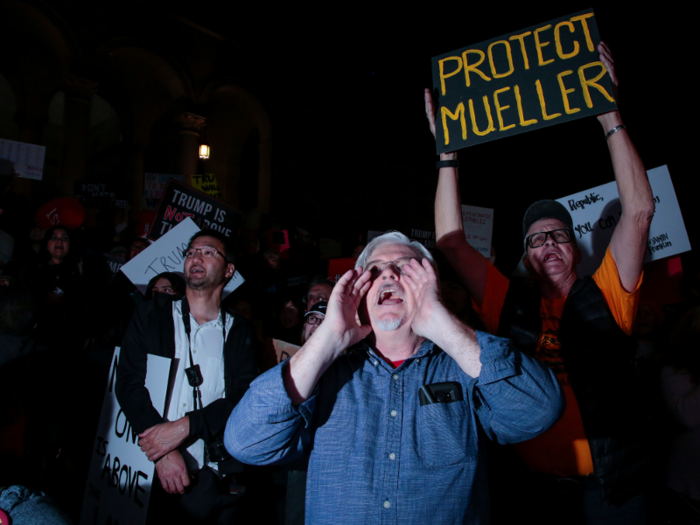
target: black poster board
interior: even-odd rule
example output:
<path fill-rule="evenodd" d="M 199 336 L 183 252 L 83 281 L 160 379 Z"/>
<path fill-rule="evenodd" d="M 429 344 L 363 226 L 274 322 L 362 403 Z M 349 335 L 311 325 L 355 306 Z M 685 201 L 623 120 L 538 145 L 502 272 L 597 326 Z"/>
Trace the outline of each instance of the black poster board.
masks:
<path fill-rule="evenodd" d="M 592 8 L 432 58 L 434 94 L 437 103 L 436 114 L 437 153 L 449 152 L 482 143 L 616 109 L 612 84 L 597 50 L 600 39 Z"/>
<path fill-rule="evenodd" d="M 243 213 L 225 204 L 202 192 L 171 179 L 166 187 L 156 213 L 151 229 L 147 235 L 149 239 L 156 240 L 166 233 L 181 221 L 189 217 L 203 230 L 211 229 L 216 230 L 235 240 L 243 222 Z"/>

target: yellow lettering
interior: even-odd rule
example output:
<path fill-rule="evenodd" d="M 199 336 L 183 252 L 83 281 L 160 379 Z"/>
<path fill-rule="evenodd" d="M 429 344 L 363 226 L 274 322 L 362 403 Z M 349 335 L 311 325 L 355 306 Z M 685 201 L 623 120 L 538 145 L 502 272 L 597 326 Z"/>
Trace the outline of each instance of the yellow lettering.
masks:
<path fill-rule="evenodd" d="M 486 113 L 488 120 L 488 126 L 484 131 L 480 131 L 477 126 L 476 121 L 473 100 L 469 98 L 469 107 L 471 120 L 472 124 L 472 128 L 474 133 L 479 136 L 484 136 L 493 131 L 495 131 L 495 127 L 493 125 L 493 121 L 491 113 L 490 107 L 487 96 L 483 96 L 483 100 Z"/>
<path fill-rule="evenodd" d="M 481 76 L 484 80 L 488 81 L 492 80 L 489 77 L 476 68 L 485 60 L 485 55 L 482 50 L 474 49 L 463 51 L 462 56 L 462 61 L 464 65 L 464 71 L 466 79 L 466 84 L 468 88 L 471 85 L 470 80 L 469 71 L 476 73 Z M 474 64 L 470 65 L 468 63 L 467 57 L 468 53 L 477 54 L 479 57 L 478 61 Z"/>
<path fill-rule="evenodd" d="M 513 73 L 514 69 L 511 48 L 509 42 L 502 40 L 491 43 L 488 48 L 488 53 L 491 70 L 492 74 L 494 78 L 501 78 L 506 77 Z M 504 73 L 497 73 L 493 57 L 492 49 L 496 44 L 501 44 L 505 46 L 509 65 L 509 70 Z"/>
<path fill-rule="evenodd" d="M 543 91 L 539 78 L 536 82 L 536 87 L 538 95 L 541 108 L 542 114 L 544 120 L 551 120 L 560 116 L 560 113 L 555 113 L 549 116 L 546 112 L 546 106 Z"/>
<path fill-rule="evenodd" d="M 599 80 L 604 76 L 607 71 L 604 65 L 601 61 L 597 61 L 581 66 L 578 70 L 578 74 L 582 88 L 586 104 L 588 108 L 592 108 L 593 106 L 588 87 L 593 87 L 599 91 L 611 102 L 615 102 L 614 98 L 610 96 L 610 95 L 603 87 L 596 83 Z M 591 79 L 586 79 L 584 71 L 593 66 L 601 66 L 601 71 L 598 75 Z"/>
<path fill-rule="evenodd" d="M 519 86 L 515 85 L 514 89 L 515 93 L 516 101 L 520 123 L 520 125 L 524 127 L 537 123 L 538 121 L 534 119 L 525 120 Z"/>
<path fill-rule="evenodd" d="M 589 30 L 586 19 L 594 16 L 592 12 L 586 14 L 574 17 L 570 19 L 573 22 L 577 21 L 581 21 L 586 39 L 587 47 L 590 52 L 593 52 L 595 48 L 594 47 Z"/>
<path fill-rule="evenodd" d="M 464 104 L 460 102 L 454 114 L 446 108 L 441 106 L 441 112 L 445 141 L 445 145 L 449 145 L 449 133 L 447 125 L 447 116 L 452 120 L 457 120 L 459 117 L 462 131 L 462 140 L 467 140 L 467 127 L 465 117 L 465 109 Z"/>
<path fill-rule="evenodd" d="M 509 38 L 509 40 L 519 40 L 520 44 L 521 51 L 523 58 L 525 70 L 529 69 L 529 62 L 524 41 L 525 37 L 532 33 L 529 31 L 520 35 L 514 35 Z"/>
<path fill-rule="evenodd" d="M 511 107 L 509 105 L 505 106 L 501 106 L 498 97 L 499 94 L 510 90 L 510 86 L 496 90 L 494 93 L 494 101 L 498 119 L 499 123 L 499 131 L 504 131 L 515 127 L 515 123 L 504 127 L 504 124 L 501 112 Z"/>
<path fill-rule="evenodd" d="M 569 53 L 564 53 L 561 45 L 560 34 L 560 30 L 561 26 L 566 26 L 572 34 L 575 30 L 574 25 L 568 21 L 564 21 L 556 25 L 554 30 L 555 42 L 557 52 L 558 56 L 562 59 L 568 59 L 573 57 L 577 55 L 579 51 L 579 45 L 578 41 L 574 40 L 574 48 L 573 52 Z"/>
<path fill-rule="evenodd" d="M 439 69 L 442 93 L 443 97 L 446 94 L 445 79 L 453 76 L 457 74 L 462 68 L 462 61 L 460 57 L 448 57 L 438 61 L 439 65 Z M 449 60 L 454 60 L 458 61 L 459 65 L 454 71 L 446 75 L 444 72 L 444 62 Z"/>
<path fill-rule="evenodd" d="M 536 29 L 534 34 L 537 52 L 539 64 L 541 66 L 543 66 L 554 61 L 554 59 L 550 59 L 546 61 L 543 59 L 542 52 L 542 48 L 550 44 L 547 42 L 541 43 L 539 37 L 539 33 L 546 30 L 552 28 L 551 24 L 547 24 L 549 25 Z"/>
<path fill-rule="evenodd" d="M 568 70 L 558 74 L 557 77 L 561 91 L 565 110 L 566 114 L 572 114 L 580 111 L 580 108 L 570 108 L 569 102 L 567 94 L 575 91 L 575 89 L 573 88 L 566 90 L 563 79 L 564 76 L 572 74 L 573 72 L 572 70 Z"/>

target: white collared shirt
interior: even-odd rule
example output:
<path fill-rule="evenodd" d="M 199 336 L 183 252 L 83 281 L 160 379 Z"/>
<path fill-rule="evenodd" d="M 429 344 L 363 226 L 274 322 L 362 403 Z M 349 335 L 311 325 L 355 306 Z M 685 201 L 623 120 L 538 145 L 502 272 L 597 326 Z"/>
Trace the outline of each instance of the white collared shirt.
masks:
<path fill-rule="evenodd" d="M 225 389 L 222 322 L 221 311 L 219 317 L 200 326 L 191 313 L 190 316 L 192 357 L 195 365 L 199 365 L 204 380 L 200 388 L 202 406 L 206 406 L 214 401 L 225 397 Z M 182 319 L 182 301 L 175 301 L 172 306 L 172 311 L 175 329 L 175 362 L 172 366 L 168 392 L 167 414 L 166 420 L 173 421 L 181 418 L 194 409 L 193 389 L 188 382 L 185 369 L 191 367 L 188 345 L 188 339 Z M 200 439 L 187 448 L 188 454 L 182 454 L 189 470 L 196 470 L 207 464 L 214 468 L 218 467 L 216 463 L 210 463 L 205 456 L 204 440 Z M 233 323 L 233 316 L 226 315 L 226 334 L 228 334 Z"/>

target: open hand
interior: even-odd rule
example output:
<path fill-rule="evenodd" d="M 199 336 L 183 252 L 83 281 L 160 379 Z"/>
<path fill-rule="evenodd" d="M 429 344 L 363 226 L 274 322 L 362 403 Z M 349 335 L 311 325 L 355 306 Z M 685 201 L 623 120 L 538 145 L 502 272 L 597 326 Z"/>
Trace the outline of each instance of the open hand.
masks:
<path fill-rule="evenodd" d="M 174 494 L 184 494 L 185 489 L 190 483 L 189 474 L 181 454 L 176 449 L 163 456 L 155 465 L 156 470 L 162 486 L 167 493 Z"/>
<path fill-rule="evenodd" d="M 189 435 L 189 418 L 186 416 L 173 422 L 161 423 L 149 428 L 139 435 L 139 445 L 150 461 L 154 461 L 177 448 Z"/>

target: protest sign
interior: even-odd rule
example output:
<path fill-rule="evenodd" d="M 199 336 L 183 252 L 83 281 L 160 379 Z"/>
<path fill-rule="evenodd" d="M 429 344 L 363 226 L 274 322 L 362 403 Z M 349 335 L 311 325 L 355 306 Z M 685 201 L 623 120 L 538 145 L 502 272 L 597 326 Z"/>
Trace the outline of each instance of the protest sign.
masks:
<path fill-rule="evenodd" d="M 63 197 L 48 202 L 39 208 L 36 213 L 34 218 L 37 225 L 43 229 L 47 229 L 54 225 L 60 224 L 71 230 L 78 228 L 84 222 L 86 213 L 84 207 L 77 199 L 69 197 Z"/>
<path fill-rule="evenodd" d="M 576 239 L 582 252 L 582 260 L 578 267 L 578 272 L 580 276 L 593 274 L 601 263 L 612 234 L 621 214 L 621 208 L 616 183 L 611 182 L 600 186 L 562 198 L 557 200 L 568 210 L 572 217 Z M 651 224 L 644 262 L 660 259 L 685 252 L 691 249 L 689 241 L 667 166 L 661 166 L 647 172 L 654 197 L 656 210 Z"/>
<path fill-rule="evenodd" d="M 36 180 L 41 180 L 43 175 L 43 170 L 46 150 L 45 146 L 30 144 L 3 139 L 0 139 L 0 175 L 14 175 L 16 172 L 20 178 L 24 178 Z"/>
<path fill-rule="evenodd" d="M 115 394 L 116 372 L 121 350 L 116 347 L 113 358 L 90 464 L 79 525 L 103 525 L 121 523 L 134 525 L 145 524 L 154 473 L 154 465 L 139 448 L 137 436 L 120 407 Z M 171 359 L 148 354 L 145 384 L 155 409 L 162 415 L 164 411 Z"/>
<path fill-rule="evenodd" d="M 215 198 L 221 198 L 221 194 L 215 174 L 192 175 L 192 187 Z"/>
<path fill-rule="evenodd" d="M 168 181 L 172 179 L 181 183 L 184 183 L 184 176 L 171 174 L 145 173 L 144 176 L 144 201 L 143 203 L 145 208 L 149 210 L 155 210 L 162 198 Z"/>
<path fill-rule="evenodd" d="M 120 209 L 129 209 L 129 203 L 127 199 L 118 197 L 117 189 L 109 183 L 88 183 L 77 180 L 74 184 L 74 196 L 83 204 L 85 208 L 95 208 L 114 207 Z"/>
<path fill-rule="evenodd" d="M 476 206 L 462 205 L 462 218 L 465 235 L 468 243 L 483 255 L 484 257 L 489 258 L 491 254 L 491 244 L 493 224 L 493 209 L 478 207 Z"/>
<path fill-rule="evenodd" d="M 436 233 L 431 230 L 426 230 L 410 229 L 408 236 L 410 239 L 416 241 L 420 243 L 428 249 L 431 250 L 435 249 L 436 245 Z"/>
<path fill-rule="evenodd" d="M 163 197 L 158 207 L 153 225 L 148 234 L 149 239 L 156 240 L 186 218 L 191 218 L 200 229 L 210 229 L 218 231 L 228 237 L 235 239 L 243 221 L 243 214 L 237 210 L 218 201 L 212 197 L 174 180 L 170 180 L 164 192 Z"/>
<path fill-rule="evenodd" d="M 448 152 L 536 129 L 613 110 L 616 106 L 610 79 L 596 49 L 600 39 L 592 10 L 586 10 L 432 58 L 433 83 L 437 101 L 436 115 L 437 153 Z"/>
<path fill-rule="evenodd" d="M 155 242 L 127 263 L 121 267 L 121 270 L 132 283 L 144 294 L 150 280 L 157 275 L 164 272 L 173 272 L 182 274 L 184 270 L 184 263 L 183 252 L 187 247 L 191 237 L 200 230 L 192 220 L 188 218 L 178 224 Z M 245 281 L 240 273 L 236 270 L 235 274 L 223 290 L 223 297 L 227 296 Z"/>

